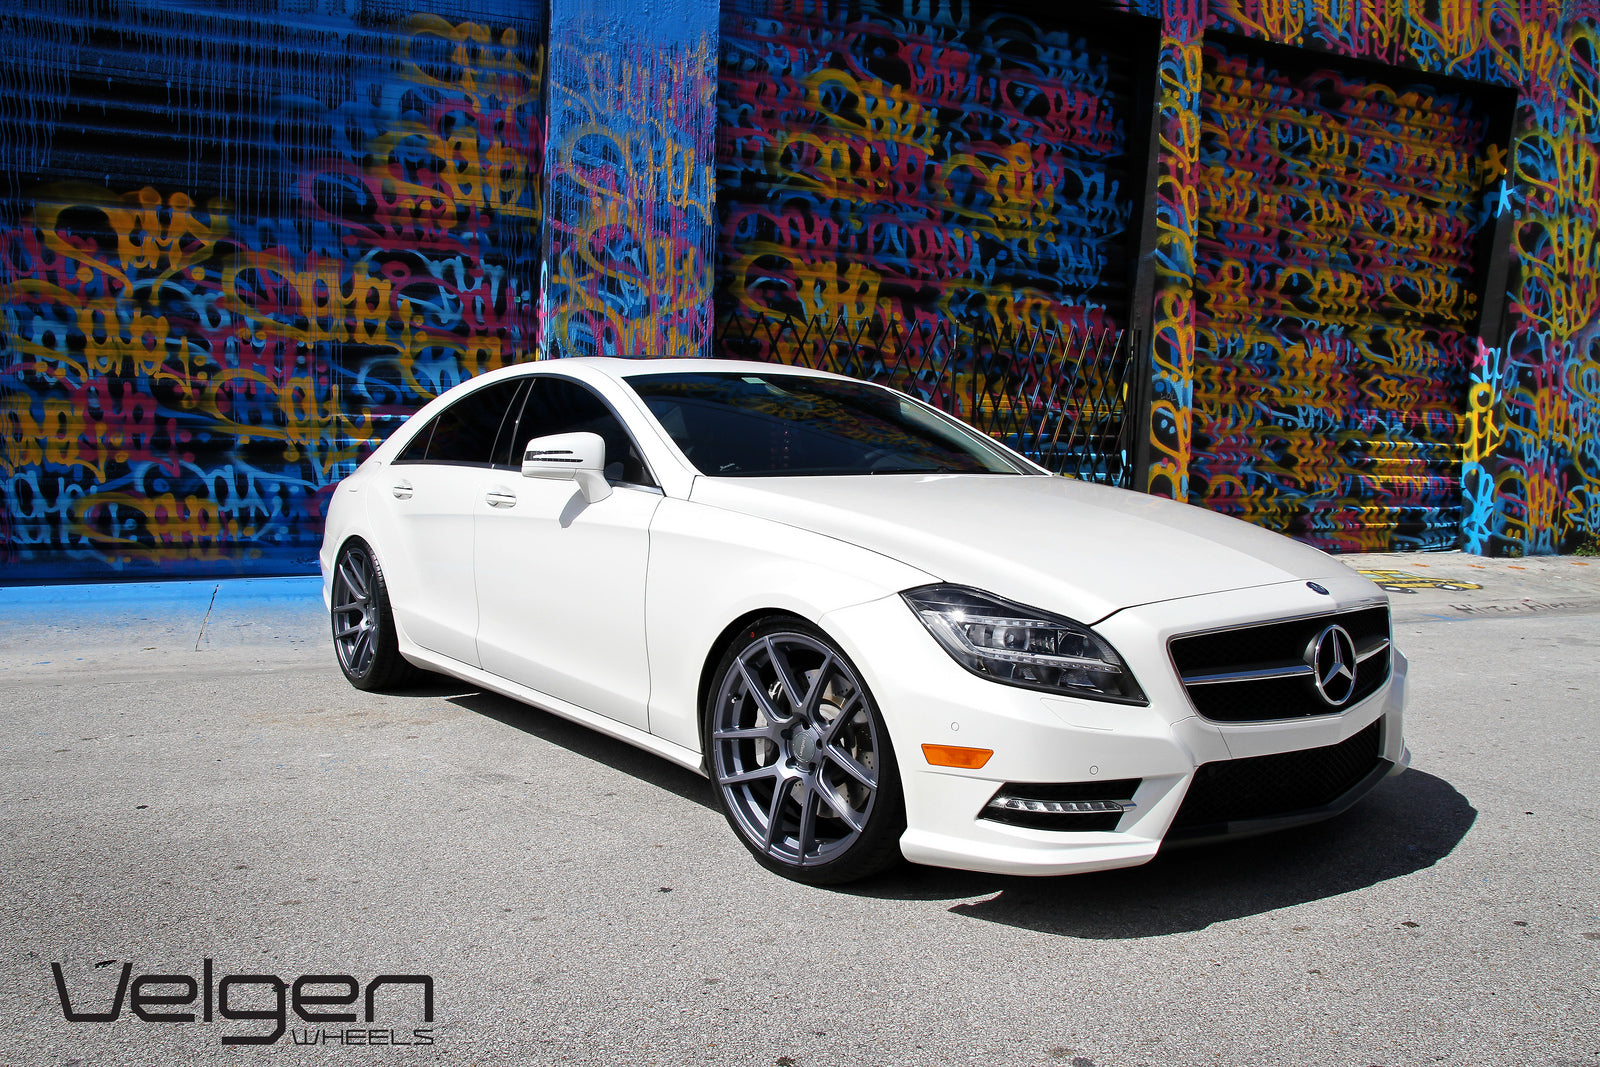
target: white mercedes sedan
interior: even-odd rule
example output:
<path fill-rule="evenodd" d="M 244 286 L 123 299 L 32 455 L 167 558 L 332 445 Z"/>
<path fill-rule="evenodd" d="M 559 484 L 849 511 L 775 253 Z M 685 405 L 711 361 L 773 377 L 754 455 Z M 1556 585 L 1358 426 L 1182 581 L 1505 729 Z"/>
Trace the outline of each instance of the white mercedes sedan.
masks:
<path fill-rule="evenodd" d="M 821 885 L 864 877 L 898 860 L 999 873 L 1053 875 L 1141 864 L 1171 845 L 1287 828 L 1338 814 L 1410 760 L 1401 735 L 1407 659 L 1393 646 L 1386 595 L 1328 555 L 1267 531 L 1183 504 L 1059 477 L 914 398 L 851 378 L 771 364 L 697 360 L 569 359 L 527 363 L 476 377 L 428 403 L 335 490 L 320 560 L 339 667 L 357 688 L 394 688 L 436 671 L 566 717 L 707 775 L 729 824 L 757 861 L 783 876 Z"/>

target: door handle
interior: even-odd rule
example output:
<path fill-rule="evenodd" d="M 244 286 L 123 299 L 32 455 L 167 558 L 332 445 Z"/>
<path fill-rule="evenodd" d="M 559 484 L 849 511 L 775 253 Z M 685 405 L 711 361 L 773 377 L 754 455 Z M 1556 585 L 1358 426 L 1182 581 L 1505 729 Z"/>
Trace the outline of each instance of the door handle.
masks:
<path fill-rule="evenodd" d="M 392 491 L 395 498 L 400 499 L 409 499 L 413 496 L 414 490 L 413 485 L 407 479 L 393 484 Z"/>
<path fill-rule="evenodd" d="M 516 506 L 518 497 L 512 492 L 502 488 L 490 489 L 486 494 L 486 501 L 490 506 L 503 508 Z"/>

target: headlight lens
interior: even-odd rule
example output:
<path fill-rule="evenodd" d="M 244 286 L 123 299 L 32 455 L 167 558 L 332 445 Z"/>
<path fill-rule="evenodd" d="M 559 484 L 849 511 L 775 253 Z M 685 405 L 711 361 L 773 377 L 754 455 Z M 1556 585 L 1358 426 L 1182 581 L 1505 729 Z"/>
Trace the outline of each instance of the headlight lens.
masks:
<path fill-rule="evenodd" d="M 904 592 L 903 597 L 942 646 L 956 661 L 973 673 L 997 682 L 1066 695 L 1141 705 L 1149 702 L 1116 651 L 1092 630 L 1069 619 L 1015 603 L 970 588 L 936 584 Z"/>

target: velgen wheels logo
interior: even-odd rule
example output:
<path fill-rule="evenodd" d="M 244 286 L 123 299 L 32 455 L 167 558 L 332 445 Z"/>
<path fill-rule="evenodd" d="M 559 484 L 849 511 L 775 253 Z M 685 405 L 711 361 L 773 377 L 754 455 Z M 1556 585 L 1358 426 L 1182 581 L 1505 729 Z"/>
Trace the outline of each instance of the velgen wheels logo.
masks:
<path fill-rule="evenodd" d="M 415 1026 L 410 1019 L 429 1025 L 434 1022 L 434 979 L 426 974 L 379 974 L 363 984 L 347 973 L 309 973 L 290 979 L 262 973 L 216 975 L 212 958 L 201 960 L 200 975 L 170 972 L 134 974 L 134 963 L 109 960 L 69 968 L 58 962 L 50 965 L 59 1006 L 67 1023 L 117 1023 L 126 1008 L 131 1018 L 148 1023 L 227 1025 L 231 1032 L 220 1035 L 221 1045 L 272 1045 L 289 1035 L 292 1044 L 340 1046 L 434 1046 L 434 1026 Z"/>

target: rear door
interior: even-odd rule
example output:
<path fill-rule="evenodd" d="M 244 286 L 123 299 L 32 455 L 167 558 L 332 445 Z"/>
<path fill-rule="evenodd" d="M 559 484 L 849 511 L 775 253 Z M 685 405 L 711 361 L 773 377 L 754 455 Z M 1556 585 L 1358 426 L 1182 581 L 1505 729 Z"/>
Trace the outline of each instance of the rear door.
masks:
<path fill-rule="evenodd" d="M 372 507 L 383 535 L 378 546 L 397 623 L 405 635 L 421 647 L 478 666 L 476 636 L 478 610 L 474 572 L 476 564 L 472 529 L 476 502 L 481 498 L 499 433 L 526 387 L 523 379 L 504 380 L 466 394 L 434 417 L 383 472 Z"/>

